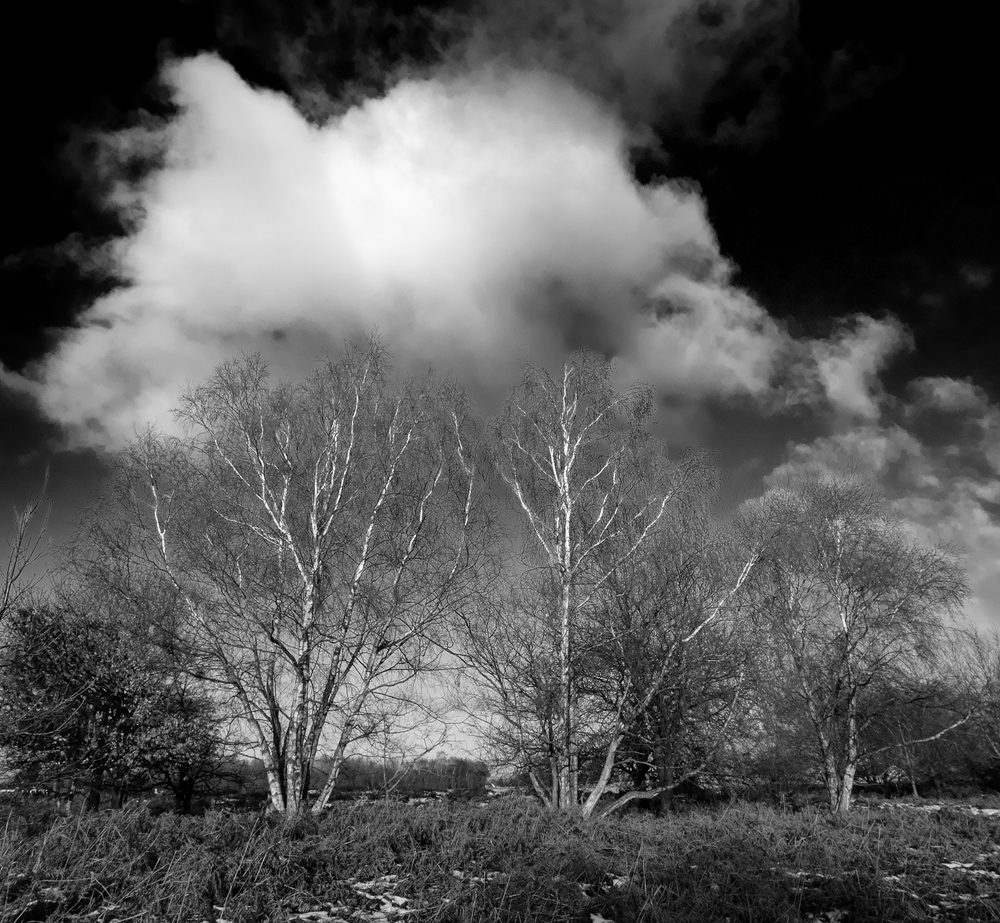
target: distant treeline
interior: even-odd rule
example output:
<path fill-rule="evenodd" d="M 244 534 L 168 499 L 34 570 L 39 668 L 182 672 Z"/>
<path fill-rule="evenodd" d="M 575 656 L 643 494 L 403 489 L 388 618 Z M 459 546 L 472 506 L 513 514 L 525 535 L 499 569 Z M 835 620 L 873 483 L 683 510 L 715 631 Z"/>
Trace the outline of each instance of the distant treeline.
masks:
<path fill-rule="evenodd" d="M 405 762 L 395 759 L 384 760 L 362 756 L 353 756 L 346 759 L 341 766 L 336 786 L 337 792 L 394 792 L 406 795 L 421 795 L 429 792 L 480 793 L 484 790 L 490 773 L 489 767 L 481 761 L 459 757 L 437 757 Z M 266 795 L 268 788 L 266 771 L 262 760 L 250 759 L 235 762 L 228 767 L 225 780 L 221 779 L 216 791 L 220 794 L 243 795 Z M 330 764 L 330 758 L 320 757 L 313 766 L 312 777 L 314 788 L 321 788 L 327 781 Z"/>

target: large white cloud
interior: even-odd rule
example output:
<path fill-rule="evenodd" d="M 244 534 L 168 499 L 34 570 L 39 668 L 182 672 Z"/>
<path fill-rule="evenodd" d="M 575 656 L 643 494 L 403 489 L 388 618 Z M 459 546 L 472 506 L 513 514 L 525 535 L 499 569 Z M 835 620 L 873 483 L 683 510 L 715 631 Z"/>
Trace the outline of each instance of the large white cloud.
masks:
<path fill-rule="evenodd" d="M 636 183 L 628 163 L 628 131 L 605 105 L 553 75 L 491 68 L 475 75 L 406 81 L 317 128 L 284 95 L 251 87 L 226 63 L 211 55 L 170 65 L 164 79 L 178 107 L 174 117 L 104 138 L 110 180 L 104 186 L 107 202 L 124 216 L 131 232 L 109 252 L 122 287 L 94 304 L 20 383 L 33 389 L 44 412 L 81 442 L 116 447 L 146 423 L 169 424 L 169 409 L 186 383 L 204 378 L 221 359 L 241 350 L 262 351 L 282 373 L 300 371 L 353 335 L 378 327 L 404 369 L 431 362 L 459 375 L 481 396 L 497 396 L 513 383 L 523 360 L 553 364 L 574 346 L 592 347 L 619 358 L 623 377 L 644 379 L 683 401 L 746 396 L 768 411 L 801 402 L 871 417 L 879 399 L 878 372 L 904 338 L 896 322 L 857 317 L 829 340 L 794 340 L 765 309 L 732 283 L 733 268 L 721 254 L 699 192 L 683 182 Z M 152 154 L 156 165 L 141 181 L 119 164 Z"/>
<path fill-rule="evenodd" d="M 162 421 L 184 382 L 205 376 L 220 358 L 239 349 L 261 349 L 283 367 L 309 363 L 348 335 L 377 326 L 404 360 L 434 360 L 456 369 L 485 389 L 510 383 L 521 359 L 545 361 L 573 344 L 627 353 L 645 317 L 642 308 L 654 288 L 685 288 L 705 322 L 667 325 L 682 339 L 698 340 L 700 328 L 735 312 L 736 344 L 715 354 L 671 345 L 682 356 L 672 375 L 696 368 L 708 380 L 714 365 L 723 370 L 712 390 L 753 387 L 766 376 L 773 327 L 745 334 L 745 298 L 728 285 L 726 269 L 698 193 L 670 183 L 639 187 L 627 170 L 624 128 L 610 112 L 561 81 L 534 72 L 406 82 L 324 127 L 311 126 L 282 95 L 249 87 L 226 62 L 206 55 L 174 64 L 165 75 L 180 112 L 153 133 L 146 127 L 109 139 L 122 158 L 158 145 L 162 164 L 140 183 L 112 182 L 111 202 L 125 212 L 134 230 L 114 254 L 125 287 L 98 301 L 34 371 L 44 411 L 86 440 L 115 444 L 146 420 Z"/>

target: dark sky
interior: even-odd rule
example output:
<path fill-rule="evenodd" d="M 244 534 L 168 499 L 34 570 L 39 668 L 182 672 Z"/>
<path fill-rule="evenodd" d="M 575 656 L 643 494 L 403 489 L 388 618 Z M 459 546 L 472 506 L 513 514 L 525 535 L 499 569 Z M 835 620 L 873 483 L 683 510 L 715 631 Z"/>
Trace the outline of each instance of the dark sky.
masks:
<path fill-rule="evenodd" d="M 588 345 L 618 356 L 624 375 L 652 381 L 662 397 L 664 430 L 674 441 L 707 445 L 719 453 L 733 493 L 746 495 L 777 475 L 808 464 L 871 473 L 922 537 L 963 543 L 977 594 L 971 617 L 994 624 L 1000 539 L 1000 371 L 994 357 L 1000 230 L 994 41 L 987 5 L 728 0 L 469 0 L 436 3 L 173 2 L 17 5 L 4 30 L 6 144 L 0 355 L 0 500 L 18 503 L 49 466 L 57 533 L 99 479 L 106 454 L 147 421 L 170 425 L 166 410 L 177 390 L 238 349 L 262 349 L 282 371 L 298 371 L 349 334 L 377 323 L 405 365 L 432 360 L 461 374 L 487 403 L 509 384 L 520 359 L 555 362 L 572 346 Z"/>

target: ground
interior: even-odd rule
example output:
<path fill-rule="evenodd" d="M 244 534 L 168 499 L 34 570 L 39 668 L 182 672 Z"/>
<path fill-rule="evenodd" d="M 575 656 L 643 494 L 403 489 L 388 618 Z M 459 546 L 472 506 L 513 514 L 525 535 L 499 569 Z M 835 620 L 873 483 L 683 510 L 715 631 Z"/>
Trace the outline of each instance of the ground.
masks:
<path fill-rule="evenodd" d="M 236 923 L 291 920 L 315 923 L 393 923 L 397 921 L 571 921 L 585 923 L 745 921 L 1000 921 L 1000 800 L 969 803 L 861 802 L 846 820 L 812 808 L 794 813 L 738 802 L 708 810 L 690 810 L 662 819 L 635 815 L 592 822 L 547 812 L 529 799 L 513 796 L 488 804 L 339 804 L 322 819 L 211 812 L 202 818 L 152 817 L 140 810 L 67 818 L 11 813 L 0 841 L 0 867 L 10 867 L 0 902 L 0 921 L 67 920 L 99 922 L 149 920 Z"/>

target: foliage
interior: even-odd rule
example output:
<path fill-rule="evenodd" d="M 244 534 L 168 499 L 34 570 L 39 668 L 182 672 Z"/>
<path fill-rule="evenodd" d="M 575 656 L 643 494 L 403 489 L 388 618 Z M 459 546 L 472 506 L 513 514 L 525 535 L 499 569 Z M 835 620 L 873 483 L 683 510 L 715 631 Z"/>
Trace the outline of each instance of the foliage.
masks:
<path fill-rule="evenodd" d="M 40 607 L 17 610 L 10 621 L 10 641 L 0 673 L 0 740 L 16 773 L 27 781 L 46 784 L 58 791 L 88 790 L 88 807 L 97 808 L 103 789 L 110 788 L 117 804 L 125 795 L 163 782 L 175 790 L 180 804 L 189 807 L 195 786 L 216 763 L 220 744 L 212 704 L 189 683 L 169 680 L 160 652 L 131 624 L 99 611 L 61 607 Z"/>

